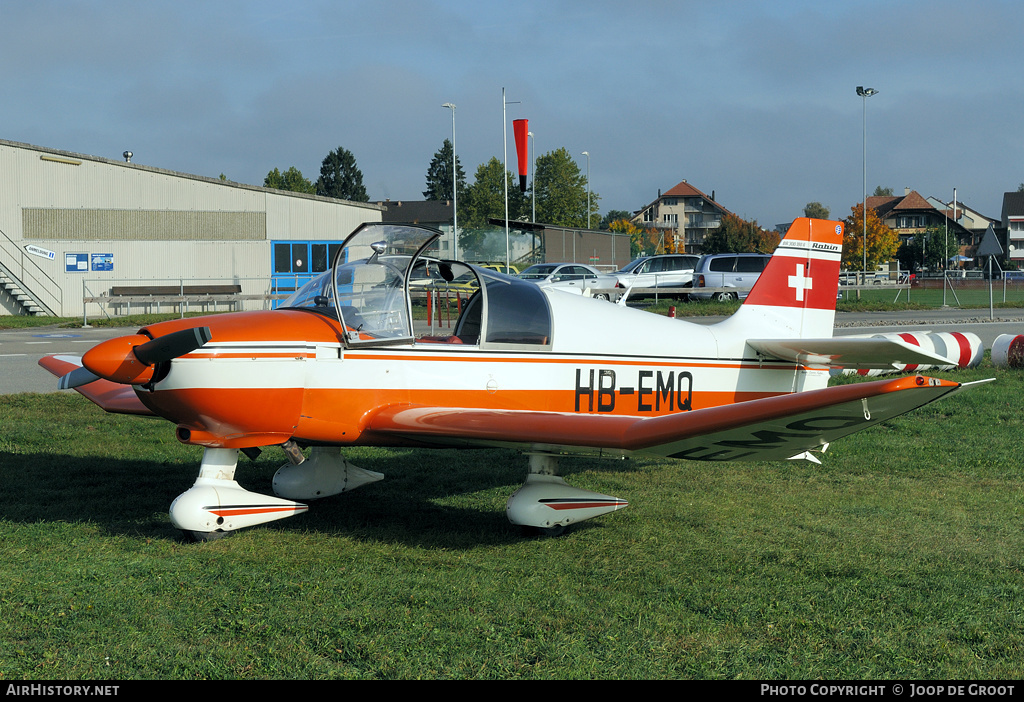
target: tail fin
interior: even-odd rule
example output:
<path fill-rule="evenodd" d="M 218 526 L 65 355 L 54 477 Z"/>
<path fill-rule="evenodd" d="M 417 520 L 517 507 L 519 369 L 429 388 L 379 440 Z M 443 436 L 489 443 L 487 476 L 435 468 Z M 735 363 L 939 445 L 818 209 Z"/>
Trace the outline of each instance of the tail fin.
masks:
<path fill-rule="evenodd" d="M 780 338 L 798 337 L 811 338 L 832 336 L 843 240 L 843 224 L 835 221 L 800 218 L 794 221 L 738 312 L 720 324 L 725 328 L 737 328 L 747 337 Z"/>

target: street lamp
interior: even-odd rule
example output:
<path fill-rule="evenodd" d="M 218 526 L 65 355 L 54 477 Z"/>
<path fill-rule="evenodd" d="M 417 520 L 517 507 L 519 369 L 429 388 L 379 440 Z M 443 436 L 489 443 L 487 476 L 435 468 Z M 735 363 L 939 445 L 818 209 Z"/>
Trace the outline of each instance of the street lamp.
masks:
<path fill-rule="evenodd" d="M 451 109 L 452 117 L 452 152 L 453 188 L 453 259 L 458 260 L 457 227 L 457 166 L 455 140 L 455 120 L 456 104 L 446 102 L 441 107 Z"/>
<path fill-rule="evenodd" d="M 866 258 L 866 220 L 867 216 L 866 197 L 866 99 L 878 93 L 878 91 L 872 88 L 865 88 L 859 85 L 856 90 L 858 96 L 862 96 L 863 126 L 863 150 L 862 154 L 863 184 L 862 216 L 863 226 L 863 277 L 862 284 L 866 284 L 867 263 Z"/>
<path fill-rule="evenodd" d="M 581 153 L 587 157 L 587 191 L 588 195 L 587 200 L 587 229 L 590 229 L 591 213 L 590 177 L 590 155 L 588 151 L 585 151 Z"/>

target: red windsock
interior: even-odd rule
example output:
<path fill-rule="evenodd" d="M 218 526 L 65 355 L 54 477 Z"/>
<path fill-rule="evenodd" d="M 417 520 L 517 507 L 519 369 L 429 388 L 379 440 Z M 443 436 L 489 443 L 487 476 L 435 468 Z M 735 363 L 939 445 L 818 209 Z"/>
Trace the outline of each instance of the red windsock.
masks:
<path fill-rule="evenodd" d="M 513 127 L 518 159 L 518 170 L 520 182 L 520 188 L 523 193 L 527 190 L 527 175 L 528 153 L 528 120 L 525 119 L 513 120 Z"/>

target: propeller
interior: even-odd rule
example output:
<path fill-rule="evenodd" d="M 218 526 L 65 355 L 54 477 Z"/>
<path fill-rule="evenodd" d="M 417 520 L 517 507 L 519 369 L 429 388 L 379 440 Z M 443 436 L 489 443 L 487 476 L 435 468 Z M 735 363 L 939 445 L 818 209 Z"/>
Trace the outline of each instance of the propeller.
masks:
<path fill-rule="evenodd" d="M 194 327 L 158 337 L 133 349 L 133 353 L 138 360 L 145 365 L 150 366 L 163 361 L 168 361 L 191 352 L 207 343 L 211 338 L 211 332 L 209 327 Z"/>
<path fill-rule="evenodd" d="M 61 377 L 58 382 L 58 388 L 62 390 L 75 388 L 95 381 L 101 378 L 84 367 L 79 367 Z"/>
<path fill-rule="evenodd" d="M 61 377 L 57 386 L 61 389 L 71 389 L 102 379 L 125 384 L 145 384 L 153 378 L 153 365 L 185 355 L 207 343 L 212 337 L 210 327 L 196 327 L 174 332 L 152 339 L 142 334 L 138 334 L 107 340 L 89 350 L 82 358 L 83 367 L 74 370 Z"/>

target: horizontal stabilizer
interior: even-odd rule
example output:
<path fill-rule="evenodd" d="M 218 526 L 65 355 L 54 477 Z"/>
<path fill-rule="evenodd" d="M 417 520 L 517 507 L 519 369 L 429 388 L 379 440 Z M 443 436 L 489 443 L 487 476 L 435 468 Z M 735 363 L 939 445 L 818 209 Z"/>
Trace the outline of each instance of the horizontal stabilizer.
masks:
<path fill-rule="evenodd" d="M 834 337 L 815 339 L 762 339 L 748 340 L 746 344 L 764 356 L 809 366 L 858 369 L 888 369 L 909 365 L 956 365 L 956 361 L 895 338 Z"/>
<path fill-rule="evenodd" d="M 66 355 L 45 356 L 39 361 L 39 365 L 63 381 L 63 389 L 71 387 L 104 410 L 111 413 L 142 415 L 155 415 L 139 399 L 132 386 L 116 383 L 102 379 L 97 379 L 77 385 L 72 385 L 72 379 L 84 376 L 81 357 Z"/>

